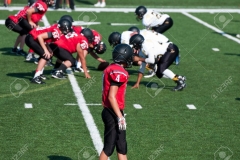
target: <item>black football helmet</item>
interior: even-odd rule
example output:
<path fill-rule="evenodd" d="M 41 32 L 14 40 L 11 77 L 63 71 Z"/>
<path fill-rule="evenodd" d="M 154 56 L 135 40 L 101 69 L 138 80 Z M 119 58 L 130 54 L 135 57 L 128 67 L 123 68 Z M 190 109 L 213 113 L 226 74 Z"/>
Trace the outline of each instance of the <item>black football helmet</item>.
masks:
<path fill-rule="evenodd" d="M 142 45 L 142 44 L 144 41 L 144 37 L 143 36 L 139 34 L 136 34 L 132 36 L 129 41 L 129 44 L 133 46 L 133 48 L 138 49 L 136 50 L 141 49 Z"/>
<path fill-rule="evenodd" d="M 70 21 L 70 22 L 74 22 L 72 16 L 68 15 L 64 15 L 59 19 L 66 19 Z"/>
<path fill-rule="evenodd" d="M 132 66 L 133 56 L 133 51 L 131 47 L 129 45 L 125 44 L 120 44 L 116 45 L 112 53 L 112 56 L 113 60 L 115 63 L 126 64 L 128 68 Z"/>
<path fill-rule="evenodd" d="M 113 32 L 109 35 L 108 40 L 109 44 L 110 42 L 110 46 L 114 46 L 112 47 L 116 46 L 116 45 L 121 43 L 121 34 L 118 32 Z"/>
<path fill-rule="evenodd" d="M 36 0 L 28 0 L 28 6 L 30 6 L 36 2 Z"/>
<path fill-rule="evenodd" d="M 94 40 L 94 36 L 92 30 L 88 28 L 84 28 L 83 30 L 82 28 L 81 34 L 82 34 L 87 38 L 89 43 L 92 43 Z"/>
<path fill-rule="evenodd" d="M 54 0 L 42 0 L 49 6 L 51 6 L 55 3 Z"/>
<path fill-rule="evenodd" d="M 61 19 L 58 23 L 58 27 L 64 35 L 68 34 L 72 29 L 72 24 L 69 20 L 65 19 Z"/>
<path fill-rule="evenodd" d="M 130 31 L 137 32 L 139 35 L 140 31 L 139 28 L 135 26 L 133 26 L 129 28 L 128 31 Z"/>
<path fill-rule="evenodd" d="M 147 10 L 146 7 L 142 6 L 138 6 L 135 11 L 135 12 L 139 19 L 142 19 L 144 14 L 148 11 Z"/>
<path fill-rule="evenodd" d="M 94 49 L 97 54 L 103 54 L 106 50 L 107 49 L 106 44 L 102 41 L 101 41 L 96 45 L 95 44 Z"/>

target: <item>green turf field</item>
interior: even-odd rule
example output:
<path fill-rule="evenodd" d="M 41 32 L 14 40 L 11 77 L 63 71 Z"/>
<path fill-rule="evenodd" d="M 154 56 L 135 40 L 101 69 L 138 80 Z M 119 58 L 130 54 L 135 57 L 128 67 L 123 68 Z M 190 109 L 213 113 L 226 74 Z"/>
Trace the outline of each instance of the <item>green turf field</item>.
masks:
<path fill-rule="evenodd" d="M 239 44 L 221 35 L 180 13 L 168 13 L 174 19 L 174 26 L 164 34 L 180 48 L 181 60 L 180 65 L 169 67 L 173 72 L 187 76 L 187 87 L 181 92 L 172 92 L 175 83 L 168 79 L 159 79 L 155 77 L 148 79 L 143 79 L 139 89 L 131 89 L 137 78 L 138 67 L 129 68 L 130 77 L 127 89 L 126 100 L 128 155 L 128 159 L 133 160 L 227 160 L 238 160 L 240 156 L 239 111 L 240 102 L 239 85 L 240 78 L 238 69 L 240 57 Z M 52 67 L 45 67 L 45 73 L 48 78 L 45 85 L 30 84 L 30 80 L 34 74 L 36 67 L 34 63 L 26 62 L 24 57 L 11 54 L 10 50 L 17 35 L 7 30 L 4 25 L 0 25 L 0 65 L 1 69 L 0 84 L 0 160 L 12 159 L 33 160 L 80 160 L 91 159 L 83 156 L 83 152 L 87 150 L 96 159 L 94 145 L 81 112 L 77 105 L 64 105 L 69 103 L 76 104 L 77 100 L 74 94 L 69 80 L 59 80 L 51 78 L 50 74 Z M 110 62 L 112 49 L 108 44 L 108 36 L 111 32 L 128 30 L 129 26 L 112 26 L 108 23 L 136 23 L 138 27 L 142 28 L 141 22 L 136 22 L 134 13 L 84 12 L 91 17 L 95 17 L 94 21 L 102 24 L 87 26 L 100 32 L 108 48 L 106 53 L 100 56 Z M 87 104 L 101 104 L 102 72 L 97 70 L 98 62 L 89 56 L 87 60 L 87 66 L 94 81 L 86 90 L 89 80 L 84 78 L 84 74 L 80 73 L 74 74 L 81 89 L 85 89 L 83 95 Z M 90 105 L 88 107 L 103 140 L 103 124 L 101 118 L 102 106 Z M 230 22 L 224 26 L 223 31 L 234 36 L 239 32 L 239 26 L 240 18 L 238 13 L 231 13 L 232 18 Z M 76 21 L 81 19 L 83 12 L 65 12 L 52 11 L 45 14 L 51 25 L 64 14 L 70 14 Z M 222 25 L 214 20 L 218 13 L 189 13 L 215 27 Z M 17 12 L 1 11 L 0 20 L 4 20 L 9 15 Z M 158 83 L 160 92 L 158 93 L 149 86 L 154 83 Z M 196 1 L 186 1 L 190 5 L 207 5 Z M 191 110 L 187 108 L 186 104 L 194 104 L 197 109 Z M 24 103 L 32 103 L 33 108 L 29 109 L 24 108 Z M 140 104 L 143 109 L 135 109 L 132 104 Z M 235 5 L 238 1 L 230 1 L 228 5 Z M 173 1 L 167 1 L 166 5 L 174 5 Z M 117 159 L 115 153 L 110 160 Z M 111 1 L 116 5 L 121 1 Z M 219 1 L 220 5 L 224 5 L 225 1 Z M 218 52 L 211 50 L 218 47 Z M 96 1 L 88 1 L 93 3 Z"/>

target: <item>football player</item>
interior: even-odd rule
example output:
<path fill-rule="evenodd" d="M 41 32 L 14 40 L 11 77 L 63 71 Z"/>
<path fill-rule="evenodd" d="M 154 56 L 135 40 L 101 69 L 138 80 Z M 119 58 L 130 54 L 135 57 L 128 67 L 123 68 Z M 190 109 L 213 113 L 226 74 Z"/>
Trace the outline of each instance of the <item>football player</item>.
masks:
<path fill-rule="evenodd" d="M 92 29 L 92 32 L 94 36 L 93 47 L 89 47 L 88 52 L 89 54 L 90 52 L 90 55 L 101 63 L 102 62 L 106 62 L 106 61 L 99 57 L 98 54 L 103 54 L 106 50 L 107 49 L 105 44 L 102 40 L 101 42 L 102 37 L 99 32 L 96 32 L 98 31 Z M 77 58 L 76 63 L 74 68 L 73 66 L 73 70 L 76 72 L 84 72 L 84 71 L 81 66 L 81 62 L 79 57 L 77 55 L 76 60 Z M 74 32 L 77 32 L 75 28 L 72 29 L 76 31 Z M 87 71 L 89 72 L 88 69 Z"/>
<path fill-rule="evenodd" d="M 59 40 L 49 45 L 54 55 L 63 63 L 56 62 L 55 67 L 53 68 L 57 69 L 53 72 L 52 77 L 54 78 L 61 79 L 65 79 L 64 73 L 68 67 L 70 67 L 75 64 L 75 58 L 71 55 L 76 52 L 79 57 L 81 61 L 82 66 L 86 78 L 91 78 L 87 71 L 86 62 L 85 58 L 88 52 L 87 51 L 89 47 L 93 47 L 92 42 L 93 44 L 94 38 L 92 31 L 88 28 L 84 28 L 81 32 L 82 33 L 77 33 L 73 31 L 68 34 L 64 36 L 61 36 Z"/>
<path fill-rule="evenodd" d="M 64 20 L 60 20 L 58 23 L 48 27 L 39 27 L 32 30 L 26 38 L 26 44 L 31 48 L 32 48 L 35 53 L 37 53 L 40 57 L 36 71 L 34 76 L 31 82 L 34 83 L 41 84 L 45 83 L 41 80 L 45 80 L 46 78 L 43 74 L 44 67 L 49 59 L 52 57 L 52 54 L 50 49 L 46 43 L 54 42 L 60 39 L 60 38 L 64 33 L 64 35 L 68 34 L 71 30 L 72 23 L 70 21 L 63 19 Z"/>
<path fill-rule="evenodd" d="M 137 19 L 143 20 L 142 21 L 143 24 L 147 29 L 151 29 L 159 33 L 163 33 L 168 30 L 168 29 L 172 27 L 173 23 L 173 21 L 171 17 L 167 14 L 162 14 L 157 12 L 153 10 L 147 10 L 146 7 L 142 6 L 140 6 L 136 8 L 135 13 L 137 15 Z"/>
<path fill-rule="evenodd" d="M 129 76 L 127 71 L 124 69 L 131 66 L 133 53 L 132 49 L 129 45 L 125 44 L 120 44 L 114 47 L 112 54 L 112 58 L 114 63 L 111 64 L 104 70 L 103 75 L 102 106 L 103 104 L 102 118 L 104 125 L 104 144 L 103 149 L 100 155 L 99 160 L 107 160 L 112 154 L 116 147 L 117 155 L 119 160 L 127 160 L 127 153 L 126 130 L 126 121 L 123 113 L 125 106 L 125 96 L 127 84 Z"/>
<path fill-rule="evenodd" d="M 172 79 L 178 85 L 172 90 L 177 91 L 181 90 L 186 87 L 186 82 L 185 84 L 186 77 L 177 75 L 175 74 L 170 70 L 168 68 L 174 61 L 176 57 L 179 53 L 178 47 L 174 44 L 171 42 L 161 43 L 157 41 L 150 39 L 146 39 L 145 41 L 143 36 L 139 34 L 136 34 L 130 38 L 130 42 L 129 42 L 135 50 L 137 50 L 141 49 L 144 54 L 145 54 L 147 58 L 144 58 L 135 56 L 133 59 L 135 61 L 141 61 L 143 62 L 141 67 L 139 67 L 143 70 L 139 72 L 137 81 L 133 87 L 131 88 L 139 88 L 139 85 L 143 75 L 146 63 L 153 64 L 157 61 L 157 67 L 156 74 L 158 78 L 162 78 L 163 77 Z"/>
<path fill-rule="evenodd" d="M 32 28 L 26 20 L 26 13 L 29 8 L 35 1 L 36 0 L 29 0 L 28 3 L 28 5 L 26 6 L 16 14 L 15 15 L 11 15 L 7 18 L 5 22 L 5 26 L 10 30 L 15 31 L 13 32 L 19 33 L 19 35 L 16 40 L 14 46 L 11 51 L 11 53 L 13 53 L 17 55 L 23 55 L 23 57 L 26 53 L 23 50 L 23 48 L 25 43 L 25 39 L 26 33 L 27 35 Z M 17 48 L 19 44 L 19 51 Z"/>

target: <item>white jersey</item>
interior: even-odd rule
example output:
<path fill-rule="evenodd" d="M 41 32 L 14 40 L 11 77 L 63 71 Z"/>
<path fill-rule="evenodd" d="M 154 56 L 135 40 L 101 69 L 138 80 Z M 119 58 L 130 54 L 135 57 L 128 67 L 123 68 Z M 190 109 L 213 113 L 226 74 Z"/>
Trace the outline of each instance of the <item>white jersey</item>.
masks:
<path fill-rule="evenodd" d="M 129 46 L 129 41 L 134 32 L 130 31 L 124 31 L 123 33 L 122 31 L 121 38 L 121 44 L 128 44 Z"/>
<path fill-rule="evenodd" d="M 165 54 L 169 45 L 172 42 L 163 43 L 159 43 L 158 41 L 152 39 L 148 39 L 144 40 L 144 41 L 142 45 L 142 48 L 141 49 L 144 55 L 145 53 L 145 55 L 149 57 L 145 59 L 145 62 L 148 63 L 154 64 L 155 62 L 155 58 L 157 58 L 157 56 L 161 55 L 161 56 Z"/>
<path fill-rule="evenodd" d="M 144 37 L 145 40 L 150 39 L 154 40 L 160 43 L 165 43 L 169 42 L 169 39 L 165 36 L 162 34 L 156 32 L 152 30 L 142 29 L 144 30 L 140 30 L 140 34 Z"/>
<path fill-rule="evenodd" d="M 154 11 L 155 10 L 149 10 L 145 13 L 147 14 L 144 14 L 142 21 L 143 25 L 148 29 L 150 29 L 152 27 L 157 27 L 158 25 L 162 25 L 166 19 L 170 17 L 170 16 L 166 14 L 162 14 Z"/>

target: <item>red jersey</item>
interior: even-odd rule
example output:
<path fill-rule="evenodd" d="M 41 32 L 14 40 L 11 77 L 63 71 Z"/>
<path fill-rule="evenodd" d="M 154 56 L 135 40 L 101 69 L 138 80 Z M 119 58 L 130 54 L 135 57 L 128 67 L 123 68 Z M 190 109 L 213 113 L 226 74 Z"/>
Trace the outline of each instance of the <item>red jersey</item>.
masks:
<path fill-rule="evenodd" d="M 94 40 L 93 44 L 94 46 L 100 42 L 102 38 L 102 37 L 96 30 L 92 30 L 94 36 Z"/>
<path fill-rule="evenodd" d="M 26 14 L 27 10 L 29 7 L 30 6 L 25 6 L 24 8 L 14 15 L 10 15 L 9 17 L 14 23 L 18 23 L 18 21 L 22 18 L 26 19 Z"/>
<path fill-rule="evenodd" d="M 126 91 L 127 83 L 129 77 L 128 73 L 121 65 L 114 63 L 110 65 L 103 71 L 103 85 L 102 98 L 102 102 L 103 106 L 108 108 L 112 108 L 112 107 L 109 100 L 108 101 L 108 96 L 111 84 L 112 83 L 119 83 L 121 84 L 118 89 L 116 96 L 117 102 L 120 110 L 123 110 L 125 106 L 125 95 Z"/>
<path fill-rule="evenodd" d="M 53 24 L 53 25 L 46 27 L 41 27 L 35 28 L 32 30 L 31 30 L 29 34 L 32 35 L 33 39 L 36 40 L 38 36 L 39 35 L 46 32 L 50 32 L 52 33 L 52 37 L 48 39 L 45 39 L 45 41 L 49 42 L 53 42 L 60 39 L 61 33 L 61 31 L 59 29 L 57 24 Z"/>
<path fill-rule="evenodd" d="M 70 52 L 70 53 L 74 53 L 77 52 L 76 47 L 79 42 L 80 44 L 80 46 L 82 50 L 88 50 L 88 40 L 81 34 L 77 34 L 76 32 L 72 32 L 68 34 L 60 37 L 60 40 L 56 41 L 55 44 L 56 44 L 60 47 Z"/>
<path fill-rule="evenodd" d="M 31 19 L 34 23 L 38 23 L 42 18 L 47 11 L 48 7 L 46 3 L 45 2 L 41 0 L 37 0 L 34 4 L 29 7 L 33 8 L 37 8 L 38 10 L 38 12 L 32 14 Z"/>
<path fill-rule="evenodd" d="M 72 26 L 73 31 L 77 33 L 78 34 L 80 34 L 83 28 L 84 27 L 78 26 Z"/>

